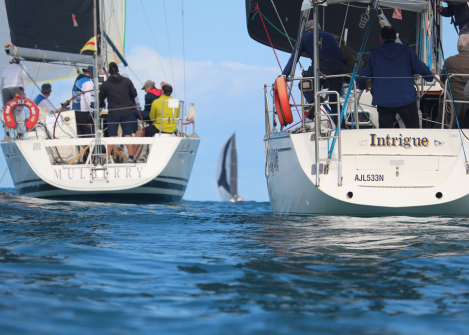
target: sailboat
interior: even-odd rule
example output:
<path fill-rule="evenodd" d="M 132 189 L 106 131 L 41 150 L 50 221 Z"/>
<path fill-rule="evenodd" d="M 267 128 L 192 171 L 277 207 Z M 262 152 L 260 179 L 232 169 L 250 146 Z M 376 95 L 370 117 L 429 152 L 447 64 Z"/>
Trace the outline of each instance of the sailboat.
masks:
<path fill-rule="evenodd" d="M 244 198 L 238 196 L 237 165 L 237 156 L 235 138 L 235 133 L 226 141 L 221 150 L 218 163 L 216 176 L 217 184 L 222 200 L 225 201 L 235 202 L 244 201 Z"/>
<path fill-rule="evenodd" d="M 434 82 L 428 83 L 420 78 L 414 78 L 421 129 L 394 128 L 381 130 L 377 125 L 378 115 L 369 92 L 359 92 L 353 84 L 359 64 L 349 76 L 351 83 L 340 100 L 339 117 L 347 123 L 349 129 L 342 129 L 333 123 L 324 109 L 328 105 L 327 96 L 340 93 L 320 88 L 319 55 L 316 47 L 312 67 L 314 77 L 287 78 L 286 82 L 296 88 L 300 82 L 301 97 L 295 102 L 287 95 L 287 102 L 294 111 L 297 106 L 301 117 L 297 124 L 284 118 L 284 109 L 278 109 L 278 88 L 274 85 L 265 85 L 263 100 L 265 104 L 265 134 L 264 139 L 266 163 L 265 173 L 272 210 L 278 215 L 328 215 L 383 216 L 405 215 L 418 216 L 452 215 L 469 216 L 469 165 L 466 154 L 469 150 L 469 140 L 463 136 L 468 130 L 450 127 L 455 121 L 453 102 L 448 82 L 441 82 L 438 75 L 444 66 L 441 19 L 436 13 L 437 1 L 406 0 L 386 0 L 367 2 L 294 0 L 286 2 L 267 0 L 246 1 L 247 30 L 253 39 L 275 49 L 292 53 L 294 42 L 300 43 L 307 19 L 314 19 L 315 45 L 319 45 L 319 23 L 323 30 L 345 36 L 347 30 L 351 47 L 363 55 L 379 44 L 379 29 L 391 25 L 398 31 L 400 41 L 413 47 L 419 57 L 436 74 Z M 303 91 L 316 87 L 314 106 L 304 101 Z M 440 100 L 444 107 L 443 120 L 438 124 L 436 118 Z M 314 109 L 314 120 L 307 118 L 305 112 L 310 108 Z M 272 89 L 274 101 L 269 97 Z M 452 76 L 467 76 L 459 73 Z"/>
<path fill-rule="evenodd" d="M 152 137 L 104 137 L 105 125 L 103 121 L 106 111 L 94 106 L 94 119 L 95 133 L 91 138 L 78 135 L 75 111 L 64 106 L 58 111 L 49 114 L 40 111 L 37 123 L 23 134 L 16 129 L 8 129 L 1 145 L 17 194 L 24 196 L 48 199 L 91 201 L 107 201 L 147 203 L 181 201 L 187 186 L 200 141 L 195 132 L 195 113 L 193 103 L 186 114 L 188 104 L 182 100 L 170 99 L 163 106 L 173 112 L 172 122 L 178 124 L 176 133 L 160 133 Z M 105 79 L 105 70 L 111 61 L 127 66 L 124 49 L 126 0 L 46 0 L 38 2 L 23 0 L 5 0 L 6 15 L 0 15 L 2 20 L 1 27 L 9 27 L 9 32 L 4 32 L 9 39 L 5 47 L 6 55 L 0 58 L 3 68 L 11 57 L 20 58 L 22 63 L 27 69 L 31 81 L 61 79 L 76 74 L 78 69 L 93 65 L 95 90 L 94 95 L 98 96 L 99 82 Z M 114 145 L 119 154 L 123 159 L 123 163 L 108 162 L 106 156 L 110 145 Z M 136 163 L 127 158 L 126 145 L 136 145 L 139 158 Z M 175 116 L 179 108 L 179 117 Z M 8 111 L 2 111 L 3 117 Z M 30 123 L 34 119 L 30 114 Z"/>

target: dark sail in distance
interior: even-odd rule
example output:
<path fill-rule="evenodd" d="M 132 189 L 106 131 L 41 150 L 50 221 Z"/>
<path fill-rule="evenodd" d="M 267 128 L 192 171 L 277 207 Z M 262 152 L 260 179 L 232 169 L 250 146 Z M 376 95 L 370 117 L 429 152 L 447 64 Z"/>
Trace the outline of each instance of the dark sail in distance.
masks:
<path fill-rule="evenodd" d="M 347 7 L 347 3 L 324 6 L 319 6 L 319 22 L 323 30 L 340 36 L 345 22 L 345 28 L 348 28 L 347 44 L 358 52 L 361 46 L 365 30 L 358 26 L 361 15 L 365 13 L 367 6 L 360 3 L 353 2 Z M 275 49 L 291 53 L 292 48 L 284 32 L 281 24 L 273 6 L 271 0 L 246 0 L 247 29 L 251 38 L 270 47 L 270 43 L 259 15 L 254 9 L 258 5 L 262 14 L 265 16 L 264 22 Z M 380 8 L 390 23 L 397 31 L 403 44 L 415 45 L 416 40 L 417 12 L 402 10 L 402 20 L 392 18 L 394 9 Z M 302 0 L 281 1 L 277 0 L 274 2 L 280 17 L 289 37 L 295 40 L 297 39 Z M 381 27 L 377 17 L 375 17 L 368 41 L 365 48 L 365 52 L 369 52 L 373 48 L 380 45 L 380 33 Z M 310 18 L 314 15 L 311 11 Z M 296 41 L 291 41 L 294 46 Z"/>
<path fill-rule="evenodd" d="M 231 198 L 238 198 L 237 177 L 237 157 L 235 139 L 235 134 L 233 134 L 224 145 L 220 153 L 217 171 L 217 185 L 221 196 L 224 201 L 228 200 Z"/>
<path fill-rule="evenodd" d="M 65 53 L 78 54 L 94 35 L 94 15 L 93 0 L 44 0 L 40 1 L 22 0 L 5 0 L 5 2 L 10 30 L 12 44 L 20 48 L 26 48 L 60 52 Z M 92 54 L 92 51 L 84 51 L 83 54 Z"/>

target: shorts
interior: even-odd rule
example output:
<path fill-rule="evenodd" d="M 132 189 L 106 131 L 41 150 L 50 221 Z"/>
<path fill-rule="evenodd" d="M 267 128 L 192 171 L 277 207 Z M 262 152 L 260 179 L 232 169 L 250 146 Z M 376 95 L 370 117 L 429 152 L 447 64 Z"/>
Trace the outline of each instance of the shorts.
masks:
<path fill-rule="evenodd" d="M 153 137 L 155 134 L 160 133 L 160 130 L 153 125 L 150 126 L 145 128 L 145 137 Z"/>
<path fill-rule="evenodd" d="M 107 120 L 108 128 L 108 133 L 110 137 L 114 137 L 117 136 L 118 132 L 118 125 L 120 124 L 122 129 L 123 135 L 124 136 L 131 136 L 132 134 L 132 128 L 133 122 L 135 119 L 131 116 L 133 115 L 125 115 L 123 116 L 108 116 Z"/>

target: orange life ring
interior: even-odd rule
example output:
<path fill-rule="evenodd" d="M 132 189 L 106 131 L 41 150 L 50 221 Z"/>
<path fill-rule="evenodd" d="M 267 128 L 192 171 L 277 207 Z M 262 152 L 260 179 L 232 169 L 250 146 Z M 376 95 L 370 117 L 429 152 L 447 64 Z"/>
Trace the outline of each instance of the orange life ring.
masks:
<path fill-rule="evenodd" d="M 287 88 L 286 81 L 285 77 L 281 76 L 276 79 L 274 86 L 274 100 L 277 112 L 277 115 L 282 126 L 285 126 L 293 122 L 293 117 L 289 100 Z"/>
<path fill-rule="evenodd" d="M 18 96 L 10 101 L 4 106 L 3 112 L 3 116 L 6 123 L 8 127 L 13 129 L 17 126 L 14 114 L 14 109 L 17 107 L 26 107 L 30 110 L 30 115 L 28 119 L 25 124 L 26 128 L 30 131 L 37 124 L 39 116 L 39 109 L 37 105 L 31 100 L 27 98 L 22 98 Z"/>

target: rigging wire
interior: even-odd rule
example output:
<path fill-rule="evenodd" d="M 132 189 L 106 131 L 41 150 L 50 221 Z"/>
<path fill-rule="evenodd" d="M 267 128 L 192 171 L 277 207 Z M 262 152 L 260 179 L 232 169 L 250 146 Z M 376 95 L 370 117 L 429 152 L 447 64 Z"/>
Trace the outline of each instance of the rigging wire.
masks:
<path fill-rule="evenodd" d="M 291 41 L 292 39 L 289 37 L 287 32 L 285 28 L 281 18 L 277 10 L 273 0 L 271 0 L 272 5 L 274 9 L 281 24 L 285 34 L 283 35 L 286 36 L 290 45 L 292 49 L 293 52 L 294 48 L 294 47 Z M 300 61 L 297 62 L 299 63 L 301 70 L 305 71 L 304 70 Z M 272 25 L 272 23 L 268 22 Z M 274 27 L 275 29 L 275 26 Z M 296 44 L 296 41 L 295 42 Z"/>
<path fill-rule="evenodd" d="M 350 3 L 347 3 L 347 7 L 345 15 L 344 22 L 340 38 L 340 40 L 341 42 L 344 34 L 345 26 L 348 14 L 349 7 Z"/>
<path fill-rule="evenodd" d="M 155 49 L 157 53 L 158 57 L 162 70 L 165 81 L 167 81 L 166 76 L 160 55 L 156 46 L 156 44 L 152 31 L 147 15 L 142 0 L 140 0 L 142 8 L 144 12 L 147 23 L 151 34 Z"/>
<path fill-rule="evenodd" d="M 184 16 L 184 0 L 182 0 L 182 32 L 183 52 L 183 66 L 184 86 L 184 106 L 186 109 L 186 101 L 187 103 L 186 96 L 186 69 L 185 50 L 185 35 Z"/>
<path fill-rule="evenodd" d="M 169 51 L 171 68 L 172 78 L 172 82 L 173 88 L 175 85 L 174 77 L 173 66 L 172 57 L 170 44 L 169 31 L 167 17 L 166 13 L 165 0 L 163 0 L 163 4 L 164 10 L 165 19 L 167 35 Z"/>
<path fill-rule="evenodd" d="M 39 63 L 39 66 L 37 72 L 35 81 L 37 82 L 38 75 L 42 64 L 43 63 Z M 34 97 L 34 91 L 36 86 L 33 86 L 33 91 L 32 89 L 31 97 Z"/>

